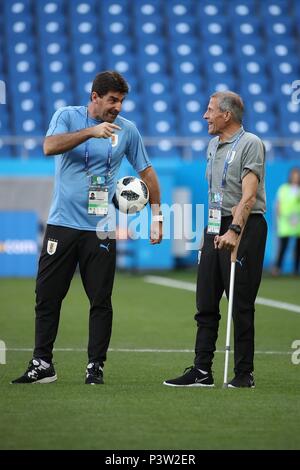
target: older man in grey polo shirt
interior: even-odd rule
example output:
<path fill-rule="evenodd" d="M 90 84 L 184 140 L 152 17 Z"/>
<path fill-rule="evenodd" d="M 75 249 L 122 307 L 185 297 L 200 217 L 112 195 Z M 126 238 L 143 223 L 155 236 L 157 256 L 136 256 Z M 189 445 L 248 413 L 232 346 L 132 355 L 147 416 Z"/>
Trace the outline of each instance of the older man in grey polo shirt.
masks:
<path fill-rule="evenodd" d="M 236 265 L 235 292 L 233 307 L 234 333 L 234 369 L 235 375 L 228 386 L 232 388 L 255 387 L 253 374 L 254 366 L 254 305 L 261 279 L 267 231 L 266 221 L 263 215 L 266 209 L 265 186 L 264 182 L 265 170 L 265 150 L 262 141 L 255 135 L 244 130 L 242 126 L 242 119 L 244 107 L 241 97 L 234 92 L 218 92 L 211 96 L 204 118 L 208 121 L 208 134 L 217 136 L 210 141 L 207 152 L 207 168 L 206 175 L 209 187 L 209 211 L 207 228 L 205 230 L 204 239 L 198 271 L 197 288 L 197 313 L 195 317 L 198 326 L 196 340 L 194 365 L 186 369 L 182 376 L 164 381 L 165 385 L 180 387 L 195 386 L 214 387 L 214 380 L 211 370 L 218 333 L 220 314 L 219 305 L 224 289 L 229 296 L 230 266 L 230 253 L 234 250 L 240 233 L 244 229 L 238 252 Z"/>

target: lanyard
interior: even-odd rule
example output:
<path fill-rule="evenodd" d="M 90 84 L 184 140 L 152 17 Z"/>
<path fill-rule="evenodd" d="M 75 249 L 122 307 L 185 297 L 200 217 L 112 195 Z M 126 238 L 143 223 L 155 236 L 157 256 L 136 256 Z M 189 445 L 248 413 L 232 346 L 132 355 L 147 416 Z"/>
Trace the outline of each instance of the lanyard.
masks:
<path fill-rule="evenodd" d="M 224 167 L 222 177 L 221 185 L 221 189 L 223 190 L 226 184 L 226 178 L 230 160 L 231 158 L 232 153 L 235 149 L 240 139 L 244 134 L 245 132 L 243 128 L 242 130 L 238 135 L 234 141 L 232 146 L 231 147 L 228 151 L 225 160 Z M 219 139 L 216 143 L 216 144 L 213 156 L 211 157 L 210 164 L 209 189 L 211 193 L 212 185 L 212 172 L 213 164 L 217 151 L 219 143 Z"/>
<path fill-rule="evenodd" d="M 106 166 L 107 168 L 107 177 L 111 176 L 110 175 L 111 170 L 112 152 L 112 141 L 110 137 L 108 140 L 108 149 Z M 87 173 L 89 172 L 89 157 L 90 159 L 89 152 L 89 141 L 88 139 L 85 143 L 85 166 L 84 168 Z M 86 129 L 88 126 L 88 108 L 86 108 Z"/>

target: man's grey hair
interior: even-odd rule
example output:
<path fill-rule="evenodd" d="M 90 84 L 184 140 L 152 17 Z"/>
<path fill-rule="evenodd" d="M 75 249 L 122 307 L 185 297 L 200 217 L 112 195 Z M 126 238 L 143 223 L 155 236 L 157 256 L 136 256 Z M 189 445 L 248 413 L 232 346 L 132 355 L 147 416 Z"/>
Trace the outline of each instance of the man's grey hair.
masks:
<path fill-rule="evenodd" d="M 242 98 L 238 94 L 231 91 L 227 91 L 223 92 L 217 92 L 210 96 L 217 98 L 218 102 L 219 109 L 223 112 L 227 111 L 231 113 L 233 120 L 239 123 L 242 123 L 243 114 L 244 110 L 244 106 Z"/>

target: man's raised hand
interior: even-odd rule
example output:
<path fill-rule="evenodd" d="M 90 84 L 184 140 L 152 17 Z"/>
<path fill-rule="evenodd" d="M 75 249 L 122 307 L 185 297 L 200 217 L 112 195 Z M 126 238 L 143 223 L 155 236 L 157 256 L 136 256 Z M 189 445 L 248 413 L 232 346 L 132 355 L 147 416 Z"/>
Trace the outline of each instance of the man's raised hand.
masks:
<path fill-rule="evenodd" d="M 116 130 L 120 130 L 121 128 L 117 125 L 112 123 L 104 122 L 102 123 L 97 125 L 90 128 L 92 136 L 92 137 L 97 138 L 110 138 Z"/>

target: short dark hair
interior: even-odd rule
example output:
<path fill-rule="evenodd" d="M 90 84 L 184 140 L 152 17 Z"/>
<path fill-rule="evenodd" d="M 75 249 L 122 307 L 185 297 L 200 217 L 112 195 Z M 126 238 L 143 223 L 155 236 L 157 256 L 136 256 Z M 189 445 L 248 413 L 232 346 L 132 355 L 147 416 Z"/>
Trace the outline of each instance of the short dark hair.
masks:
<path fill-rule="evenodd" d="M 93 82 L 92 87 L 91 94 L 94 90 L 99 96 L 103 96 L 110 92 L 110 91 L 119 92 L 123 94 L 127 94 L 129 90 L 128 84 L 121 74 L 115 71 L 105 71 L 96 75 L 96 76 Z"/>
<path fill-rule="evenodd" d="M 218 102 L 219 108 L 222 112 L 229 111 L 232 115 L 233 118 L 236 122 L 241 123 L 243 118 L 244 106 L 242 98 L 238 94 L 231 91 L 226 91 L 222 92 L 218 92 L 214 93 L 211 97 L 217 98 Z"/>

